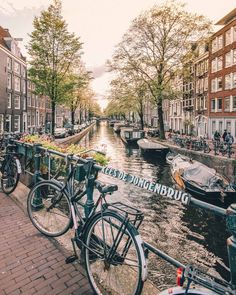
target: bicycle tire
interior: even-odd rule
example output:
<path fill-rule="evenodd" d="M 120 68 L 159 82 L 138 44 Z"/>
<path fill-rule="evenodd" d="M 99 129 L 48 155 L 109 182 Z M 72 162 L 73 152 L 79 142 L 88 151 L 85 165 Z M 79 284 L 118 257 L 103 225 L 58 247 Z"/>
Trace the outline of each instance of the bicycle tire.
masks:
<path fill-rule="evenodd" d="M 40 182 L 33 186 L 29 193 L 27 200 L 27 211 L 30 219 L 32 223 L 40 232 L 46 236 L 51 237 L 57 237 L 62 235 L 67 232 L 71 225 L 72 219 L 71 208 L 70 201 L 67 195 L 63 192 L 61 192 L 61 186 L 53 181 L 47 180 Z"/>
<path fill-rule="evenodd" d="M 20 175 L 19 171 L 21 168 L 19 160 L 13 157 L 8 157 L 5 161 L 4 159 L 1 169 L 1 174 L 2 172 L 1 181 L 1 185 L 2 191 L 6 194 L 10 194 L 15 190 L 17 186 L 19 181 Z"/>
<path fill-rule="evenodd" d="M 110 262 L 108 262 L 107 256 L 114 245 L 115 236 L 116 238 L 119 233 L 119 229 L 125 219 L 114 211 L 105 211 L 99 213 L 93 218 L 88 226 L 84 237 L 85 245 L 83 251 L 85 262 L 86 270 L 90 284 L 94 292 L 99 295 L 114 294 L 137 295 L 141 293 L 146 276 L 147 267 L 146 268 L 144 251 L 140 237 L 136 229 L 128 222 L 126 229 L 122 231 L 124 234 L 120 238 L 115 254 Z M 128 241 L 130 241 L 130 247 L 125 250 Z"/>

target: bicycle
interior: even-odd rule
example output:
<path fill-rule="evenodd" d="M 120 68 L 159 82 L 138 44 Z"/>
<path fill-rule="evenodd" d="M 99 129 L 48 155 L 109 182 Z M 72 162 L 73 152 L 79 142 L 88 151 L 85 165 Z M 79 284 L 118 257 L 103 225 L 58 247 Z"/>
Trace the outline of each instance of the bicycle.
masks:
<path fill-rule="evenodd" d="M 75 233 L 72 243 L 75 254 L 67 258 L 66 262 L 69 263 L 79 258 L 76 251 L 76 245 L 81 251 L 81 257 L 83 257 L 88 278 L 93 290 L 97 294 L 140 294 L 147 276 L 146 254 L 143 245 L 138 229 L 143 219 L 142 211 L 118 202 L 112 203 L 107 203 L 106 198 L 107 194 L 111 194 L 118 189 L 117 185 L 106 185 L 97 180 L 97 176 L 99 168 L 91 158 L 86 160 L 72 156 L 66 157 L 70 162 L 69 169 L 69 174 L 64 184 L 61 183 L 56 180 L 44 180 L 37 183 L 31 190 L 28 196 L 27 203 L 27 210 L 32 223 L 42 234 L 51 237 L 57 237 L 67 232 L 70 228 L 74 227 Z M 77 172 L 84 174 L 85 184 L 83 188 L 75 189 L 75 175 Z M 95 203 L 93 199 L 94 189 L 98 189 L 99 197 Z M 83 197 L 87 198 L 85 202 L 81 201 Z M 75 160 L 74 165 L 70 160 Z M 81 208 L 85 210 L 82 213 Z"/>
<path fill-rule="evenodd" d="M 1 187 L 3 192 L 6 194 L 11 194 L 16 188 L 18 184 L 22 170 L 19 158 L 19 155 L 16 150 L 16 145 L 11 142 L 15 137 L 16 139 L 16 135 L 8 134 L 3 134 L 0 142 L 1 150 L 4 152 L 1 154 L 0 161 L 1 183 Z"/>

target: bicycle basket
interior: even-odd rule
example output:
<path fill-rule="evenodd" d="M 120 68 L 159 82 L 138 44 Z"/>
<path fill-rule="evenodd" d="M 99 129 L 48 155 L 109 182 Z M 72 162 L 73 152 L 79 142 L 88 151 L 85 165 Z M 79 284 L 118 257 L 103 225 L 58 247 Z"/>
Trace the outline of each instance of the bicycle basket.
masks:
<path fill-rule="evenodd" d="M 129 218 L 129 222 L 134 225 L 134 227 L 138 229 L 142 222 L 144 217 L 143 213 L 139 210 L 133 207 L 120 202 L 117 202 L 113 203 L 108 203 L 107 205 L 108 207 L 116 210 L 121 215 L 127 218 Z"/>

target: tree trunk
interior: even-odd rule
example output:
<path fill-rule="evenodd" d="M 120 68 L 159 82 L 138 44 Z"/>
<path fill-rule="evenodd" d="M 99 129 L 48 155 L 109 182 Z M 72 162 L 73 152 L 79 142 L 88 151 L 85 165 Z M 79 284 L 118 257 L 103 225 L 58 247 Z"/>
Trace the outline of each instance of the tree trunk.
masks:
<path fill-rule="evenodd" d="M 160 139 L 163 139 L 164 141 L 165 137 L 165 132 L 164 128 L 163 115 L 162 104 L 161 102 L 157 104 L 158 118 L 159 123 Z"/>
<path fill-rule="evenodd" d="M 74 125 L 75 123 L 75 111 L 71 109 L 71 124 Z"/>
<path fill-rule="evenodd" d="M 55 101 L 52 100 L 51 102 L 52 104 L 52 121 L 51 132 L 54 137 L 55 123 L 55 114 L 56 116 L 55 111 L 56 105 Z"/>

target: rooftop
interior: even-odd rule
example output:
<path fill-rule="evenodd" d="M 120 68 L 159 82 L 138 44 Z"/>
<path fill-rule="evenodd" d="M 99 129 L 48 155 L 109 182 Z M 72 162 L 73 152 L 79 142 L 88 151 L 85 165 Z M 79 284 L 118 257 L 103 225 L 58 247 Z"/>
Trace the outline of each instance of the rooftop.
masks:
<path fill-rule="evenodd" d="M 216 23 L 215 25 L 225 25 L 232 21 L 232 20 L 236 18 L 236 9 L 235 7 L 232 11 L 227 14 Z"/>

